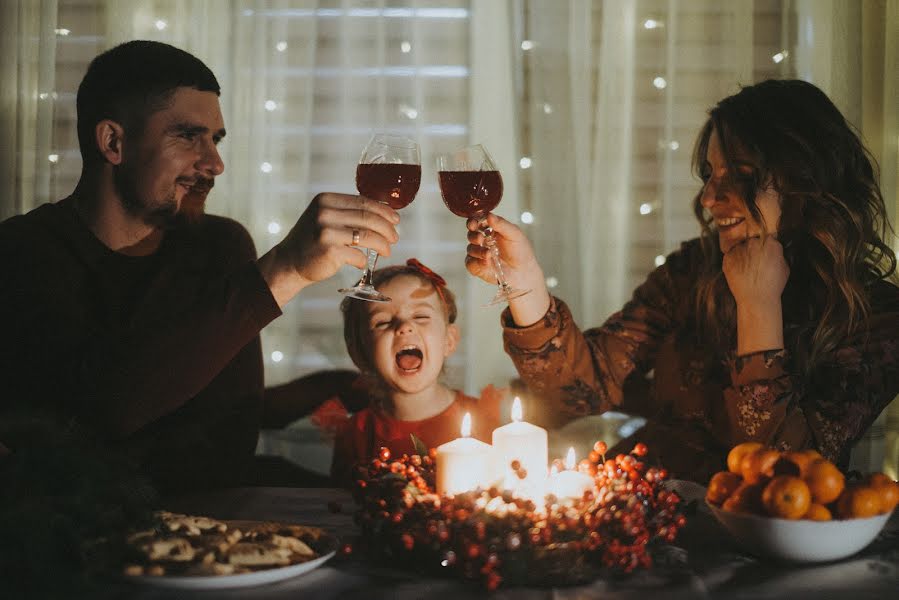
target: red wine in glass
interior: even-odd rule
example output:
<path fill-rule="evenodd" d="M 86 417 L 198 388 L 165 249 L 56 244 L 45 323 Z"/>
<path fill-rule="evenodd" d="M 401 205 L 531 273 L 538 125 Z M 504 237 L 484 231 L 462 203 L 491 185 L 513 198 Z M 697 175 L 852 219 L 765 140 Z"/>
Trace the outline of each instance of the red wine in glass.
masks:
<path fill-rule="evenodd" d="M 357 165 L 356 176 L 357 189 L 361 195 L 390 206 L 395 209 L 403 208 L 413 201 L 419 189 L 421 180 L 420 149 L 418 144 L 409 138 L 388 133 L 376 133 L 367 144 Z M 367 264 L 358 283 L 353 287 L 340 289 L 339 292 L 351 297 L 374 302 L 389 302 L 390 298 L 380 293 L 372 284 L 372 275 L 379 255 L 374 250 L 366 249 Z"/>
<path fill-rule="evenodd" d="M 500 202 L 503 192 L 502 178 L 485 148 L 481 144 L 460 149 L 452 153 L 438 156 L 438 172 L 439 184 L 443 201 L 450 211 L 461 217 L 477 219 L 481 230 L 485 237 L 484 245 L 488 250 L 498 288 L 496 295 L 487 304 L 488 306 L 505 302 L 530 292 L 527 290 L 515 289 L 506 282 L 495 237 L 492 229 L 487 224 L 487 216 Z"/>
<path fill-rule="evenodd" d="M 360 194 L 374 200 L 387 204 L 392 208 L 397 210 L 403 208 L 413 201 L 420 186 L 421 178 L 421 166 L 416 164 L 383 163 L 379 164 L 361 164 L 357 165 L 356 178 L 356 186 Z"/>
<path fill-rule="evenodd" d="M 468 218 L 482 218 L 499 204 L 503 191 L 503 183 L 499 171 L 442 171 L 438 174 L 439 184 L 444 202 L 451 212 L 461 217 Z"/>

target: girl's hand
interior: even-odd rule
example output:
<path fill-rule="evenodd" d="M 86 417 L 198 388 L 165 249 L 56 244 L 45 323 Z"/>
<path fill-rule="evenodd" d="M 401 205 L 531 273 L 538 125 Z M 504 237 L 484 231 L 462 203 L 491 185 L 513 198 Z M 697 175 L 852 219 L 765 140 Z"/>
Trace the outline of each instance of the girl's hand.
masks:
<path fill-rule="evenodd" d="M 783 247 L 772 235 L 763 240 L 756 237 L 748 238 L 745 242 L 738 244 L 725 254 L 723 261 L 723 272 L 737 306 L 737 354 L 742 355 L 758 351 L 784 348 L 781 297 L 789 275 L 789 268 L 783 256 Z"/>
<path fill-rule="evenodd" d="M 507 282 L 514 288 L 531 290 L 529 293 L 512 300 L 509 304 L 513 319 L 517 325 L 524 327 L 535 323 L 545 315 L 550 305 L 550 297 L 546 287 L 543 272 L 537 260 L 530 242 L 521 230 L 509 221 L 491 213 L 487 217 L 487 223 L 493 230 Z M 485 236 L 480 230 L 478 220 L 473 218 L 467 220 L 468 238 L 467 255 L 465 261 L 466 267 L 471 274 L 491 284 L 496 283 L 489 255 L 489 249 L 484 246 Z"/>

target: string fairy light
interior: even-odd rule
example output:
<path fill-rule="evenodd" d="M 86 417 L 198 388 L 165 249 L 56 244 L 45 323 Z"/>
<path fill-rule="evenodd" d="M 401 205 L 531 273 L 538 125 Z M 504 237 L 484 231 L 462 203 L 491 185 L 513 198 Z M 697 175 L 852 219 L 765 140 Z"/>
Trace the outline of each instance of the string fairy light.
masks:
<path fill-rule="evenodd" d="M 783 50 L 771 56 L 774 63 L 780 63 L 789 56 L 789 50 Z"/>

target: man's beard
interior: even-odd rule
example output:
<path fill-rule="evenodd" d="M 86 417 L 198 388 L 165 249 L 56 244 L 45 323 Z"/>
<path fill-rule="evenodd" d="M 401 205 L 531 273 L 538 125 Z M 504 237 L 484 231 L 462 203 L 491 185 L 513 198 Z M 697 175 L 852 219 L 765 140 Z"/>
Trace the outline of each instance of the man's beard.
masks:
<path fill-rule="evenodd" d="M 178 215 L 178 204 L 174 198 L 174 188 L 168 196 L 158 203 L 154 203 L 141 195 L 138 191 L 132 173 L 127 169 L 119 166 L 114 169 L 114 183 L 122 201 L 123 207 L 128 214 L 139 219 L 149 226 L 161 228 L 168 228 L 176 222 Z"/>

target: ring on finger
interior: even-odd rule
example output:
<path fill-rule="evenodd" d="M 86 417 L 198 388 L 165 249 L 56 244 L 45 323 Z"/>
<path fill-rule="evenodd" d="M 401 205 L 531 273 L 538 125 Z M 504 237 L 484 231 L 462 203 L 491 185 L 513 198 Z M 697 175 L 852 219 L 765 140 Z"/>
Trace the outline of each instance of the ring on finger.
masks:
<path fill-rule="evenodd" d="M 352 229 L 352 246 L 358 246 L 360 242 L 360 231 L 356 229 Z"/>

